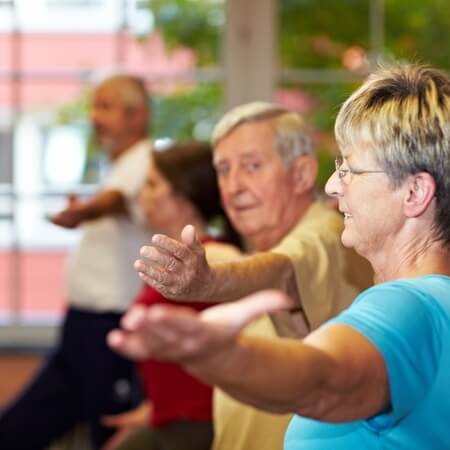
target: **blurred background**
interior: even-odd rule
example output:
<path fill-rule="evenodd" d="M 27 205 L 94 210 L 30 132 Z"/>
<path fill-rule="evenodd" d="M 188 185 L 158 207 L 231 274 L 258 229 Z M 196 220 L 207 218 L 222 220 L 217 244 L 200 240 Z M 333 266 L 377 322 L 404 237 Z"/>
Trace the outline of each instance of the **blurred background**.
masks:
<path fill-rule="evenodd" d="M 56 326 L 64 307 L 63 285 L 65 256 L 78 239 L 77 231 L 65 231 L 50 224 L 46 217 L 64 206 L 66 193 L 74 191 L 88 195 L 93 192 L 106 163 L 91 143 L 88 119 L 88 102 L 90 87 L 96 80 L 117 70 L 131 72 L 144 78 L 153 96 L 152 136 L 160 147 L 174 140 L 208 139 L 213 126 L 223 111 L 234 105 L 253 100 L 272 100 L 307 115 L 312 121 L 322 164 L 321 183 L 332 172 L 334 147 L 332 125 L 339 105 L 378 60 L 393 59 L 427 63 L 446 70 L 450 65 L 450 2 L 442 0 L 93 0 L 0 0 L 0 350 L 45 348 L 52 342 Z"/>

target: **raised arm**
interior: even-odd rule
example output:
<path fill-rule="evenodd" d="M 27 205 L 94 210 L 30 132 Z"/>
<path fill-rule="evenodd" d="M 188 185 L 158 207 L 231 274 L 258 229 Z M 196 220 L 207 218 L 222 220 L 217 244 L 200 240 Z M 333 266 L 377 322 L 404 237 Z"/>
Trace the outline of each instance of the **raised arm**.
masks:
<path fill-rule="evenodd" d="M 87 200 L 81 200 L 75 195 L 71 193 L 68 197 L 68 204 L 66 208 L 50 218 L 51 222 L 57 225 L 67 228 L 75 228 L 83 222 L 88 220 L 92 220 L 102 216 L 117 213 L 126 213 L 125 200 L 121 192 L 117 190 L 106 190 L 99 192 Z"/>
<path fill-rule="evenodd" d="M 142 259 L 136 261 L 135 267 L 141 278 L 168 298 L 179 300 L 199 300 L 211 302 L 219 302 L 232 301 L 262 289 L 278 289 L 288 294 L 292 300 L 292 305 L 299 305 L 294 269 L 290 260 L 286 256 L 269 252 L 260 253 L 233 261 L 209 264 L 205 255 L 205 250 L 196 237 L 194 228 L 189 225 L 184 228 L 180 242 L 163 235 L 154 235 L 152 241 L 152 245 L 143 247 L 141 251 Z"/>
<path fill-rule="evenodd" d="M 386 370 L 380 353 L 365 337 L 348 326 L 334 325 L 323 327 L 310 335 L 303 341 L 283 339 L 265 339 L 238 335 L 243 326 L 261 313 L 272 312 L 278 309 L 289 307 L 290 303 L 282 293 L 262 292 L 241 301 L 210 308 L 199 314 L 185 308 L 161 306 L 148 309 L 140 308 L 131 310 L 123 320 L 124 331 L 117 330 L 109 335 L 109 342 L 112 347 L 130 357 L 141 358 L 150 356 L 178 362 L 184 365 L 190 372 L 209 383 L 216 385 L 238 399 L 260 408 L 279 413 L 291 412 L 328 421 L 345 421 L 368 417 L 389 406 L 389 397 Z"/>

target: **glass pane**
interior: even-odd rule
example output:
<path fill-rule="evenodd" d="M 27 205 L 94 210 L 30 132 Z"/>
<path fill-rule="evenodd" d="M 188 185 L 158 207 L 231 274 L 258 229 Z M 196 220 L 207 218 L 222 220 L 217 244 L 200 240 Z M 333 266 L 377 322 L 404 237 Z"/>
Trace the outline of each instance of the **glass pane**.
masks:
<path fill-rule="evenodd" d="M 197 63 L 200 67 L 219 65 L 220 58 L 221 36 L 225 20 L 225 0 L 152 0 L 149 4 L 154 15 L 155 29 L 163 33 L 164 38 L 170 47 L 186 47 L 194 50 Z"/>
<path fill-rule="evenodd" d="M 105 32 L 117 31 L 122 23 L 123 0 L 77 0 L 15 0 L 19 28 L 26 32 L 54 32 L 65 33 L 70 32 L 74 33 Z"/>
<path fill-rule="evenodd" d="M 116 64 L 116 48 L 118 44 L 116 36 L 112 33 L 88 35 L 84 34 L 69 34 L 41 33 L 37 34 L 26 33 L 22 34 L 22 71 L 44 71 L 40 74 L 41 78 L 46 72 L 48 78 L 52 78 L 56 75 L 72 77 L 82 71 L 88 72 L 100 68 L 104 69 L 113 68 Z"/>
<path fill-rule="evenodd" d="M 405 2 L 401 0 L 387 0 L 385 4 L 385 19 L 386 45 L 388 54 L 395 55 L 396 58 L 405 59 L 412 62 L 428 63 L 434 66 L 446 69 L 450 69 L 450 60 L 448 56 L 450 52 L 450 42 L 442 36 L 447 36 L 450 25 L 450 3 L 445 0 L 430 0 L 426 1 L 412 0 Z"/>
<path fill-rule="evenodd" d="M 367 53 L 369 49 L 369 14 L 370 0 L 281 0 L 279 8 L 279 45 L 280 59 L 282 68 L 339 68 L 344 67 L 345 51 L 350 47 L 356 47 Z"/>
<path fill-rule="evenodd" d="M 0 33 L 9 32 L 13 29 L 13 0 L 0 0 Z M 1 51 L 0 54 L 1 56 Z"/>
<path fill-rule="evenodd" d="M 46 217 L 64 207 L 66 192 L 73 191 L 88 195 L 92 193 L 103 169 L 102 160 L 93 148 L 88 120 L 88 90 L 92 83 L 114 71 L 131 72 L 144 78 L 151 89 L 154 102 L 152 133 L 155 138 L 183 140 L 208 139 L 212 127 L 220 112 L 222 89 L 216 82 L 200 83 L 194 79 L 198 65 L 217 65 L 219 35 L 223 21 L 223 1 L 202 2 L 179 0 L 152 3 L 135 0 L 68 0 L 64 1 L 34 0 L 16 0 L 18 34 L 0 35 L 0 130 L 4 117 L 15 117 L 13 141 L 14 176 L 1 172 L 0 181 L 14 181 L 14 221 L 4 216 L 0 224 L 1 240 L 0 251 L 0 318 L 22 322 L 49 321 L 59 317 L 65 305 L 63 283 L 66 254 L 76 245 L 79 231 L 68 231 L 50 224 Z M 170 21 L 170 7 L 179 5 L 177 24 L 187 26 L 175 37 L 174 28 L 160 31 L 161 17 Z M 14 73 L 18 74 L 16 85 L 9 82 Z"/>
<path fill-rule="evenodd" d="M 21 310 L 21 320 L 26 322 L 53 321 L 61 316 L 66 300 L 63 296 L 64 288 L 64 273 L 66 257 L 66 251 L 41 251 L 29 249 L 21 252 L 21 287 L 22 291 Z"/>
<path fill-rule="evenodd" d="M 152 128 L 154 139 L 160 139 L 168 138 L 179 141 L 196 140 L 204 141 L 209 139 L 214 125 L 221 115 L 222 89 L 221 85 L 213 83 L 199 83 L 188 86 L 184 85 L 172 86 L 171 92 L 164 91 L 164 85 L 154 86 L 152 90 L 154 93 L 153 98 L 154 108 Z"/>
<path fill-rule="evenodd" d="M 334 172 L 334 159 L 337 149 L 333 131 L 335 118 L 341 104 L 358 85 L 360 83 L 324 84 L 284 84 L 279 87 L 275 95 L 275 102 L 279 103 L 290 109 L 301 113 L 312 126 L 315 146 L 318 153 L 320 165 L 318 180 L 319 186 L 324 186 L 328 178 Z"/>
<path fill-rule="evenodd" d="M 11 103 L 11 83 L 8 81 L 3 81 L 0 77 L 0 112 L 3 108 L 3 110 L 0 114 L 6 114 L 7 105 L 9 106 Z"/>
<path fill-rule="evenodd" d="M 0 128 L 0 184 L 5 183 L 9 185 L 12 181 L 12 161 L 11 134 L 8 130 L 2 131 Z M 0 218 L 3 212 L 2 207 L 0 207 Z"/>
<path fill-rule="evenodd" d="M 12 304 L 14 292 L 18 292 L 12 288 L 15 286 L 14 279 L 16 271 L 14 270 L 13 257 L 11 250 L 1 245 L 0 248 L 0 323 L 9 322 L 12 318 Z M 5 220 L 0 220 L 0 232 L 3 237 L 4 241 L 11 240 L 10 224 Z"/>
<path fill-rule="evenodd" d="M 50 123 L 55 119 L 54 115 L 59 109 L 72 102 L 80 96 L 84 86 L 79 80 L 61 79 L 57 74 L 51 74 L 38 80 L 23 80 L 20 84 L 20 94 L 21 108 L 24 113 L 32 112 L 36 117 L 41 116 L 40 122 L 44 121 L 44 124 Z"/>
<path fill-rule="evenodd" d="M 12 53 L 12 41 L 13 39 L 11 35 L 6 33 L 0 33 L 0 73 L 5 74 L 7 69 L 10 69 L 11 65 Z"/>
<path fill-rule="evenodd" d="M 19 251 L 14 251 L 10 249 L 0 249 L 0 323 L 6 323 L 16 318 L 21 322 L 52 322 L 59 318 L 64 307 L 65 300 L 62 296 L 63 288 L 64 268 L 66 253 L 61 251 L 37 251 L 25 248 Z M 0 220 L 0 229 L 3 229 L 3 224 Z M 14 315 L 15 310 L 19 312 L 18 316 Z"/>

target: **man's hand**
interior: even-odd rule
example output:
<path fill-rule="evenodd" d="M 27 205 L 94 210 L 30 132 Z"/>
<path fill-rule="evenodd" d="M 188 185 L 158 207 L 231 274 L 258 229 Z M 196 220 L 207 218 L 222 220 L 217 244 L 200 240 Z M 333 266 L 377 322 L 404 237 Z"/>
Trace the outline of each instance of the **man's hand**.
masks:
<path fill-rule="evenodd" d="M 170 305 L 156 305 L 149 307 L 138 305 L 132 307 L 123 318 L 121 322 L 122 329 L 110 332 L 107 338 L 108 344 L 116 351 L 132 359 L 144 359 L 150 357 L 177 362 L 190 365 L 209 363 L 217 364 L 219 369 L 221 363 L 225 362 L 227 352 L 232 351 L 241 330 L 250 322 L 260 315 L 291 307 L 291 300 L 285 295 L 278 291 L 263 291 L 236 302 L 218 305 L 207 309 L 199 313 L 189 308 Z"/>
<path fill-rule="evenodd" d="M 195 234 L 195 228 L 191 225 L 186 225 L 181 234 L 181 242 L 160 234 L 154 235 L 152 239 L 152 245 L 142 247 L 139 254 L 144 258 L 136 261 L 134 266 L 142 280 L 157 290 L 166 297 L 176 300 L 207 300 L 214 294 L 214 281 L 213 274 L 205 256 L 205 251 Z"/>
<path fill-rule="evenodd" d="M 56 214 L 51 217 L 50 220 L 53 224 L 67 228 L 74 228 L 78 226 L 85 218 L 83 203 L 78 198 L 75 194 L 69 194 L 67 198 L 67 207 L 63 210 Z"/>

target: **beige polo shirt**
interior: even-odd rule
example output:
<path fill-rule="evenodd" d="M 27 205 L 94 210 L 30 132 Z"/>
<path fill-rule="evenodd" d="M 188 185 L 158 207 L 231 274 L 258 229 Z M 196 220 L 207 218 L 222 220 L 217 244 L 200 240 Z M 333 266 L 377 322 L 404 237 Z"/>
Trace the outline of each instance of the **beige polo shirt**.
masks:
<path fill-rule="evenodd" d="M 295 269 L 298 290 L 300 295 L 303 312 L 293 316 L 289 313 L 278 313 L 271 316 L 272 321 L 266 316 L 251 324 L 245 330 L 245 334 L 268 337 L 277 337 L 274 325 L 280 335 L 302 337 L 309 331 L 309 325 L 314 329 L 349 305 L 356 296 L 358 291 L 370 284 L 372 273 L 368 263 L 342 246 L 340 238 L 343 228 L 343 221 L 341 215 L 323 203 L 315 202 L 308 210 L 296 226 L 272 251 L 287 256 L 291 261 Z M 214 417 L 215 435 L 213 450 L 281 450 L 283 446 L 284 434 L 292 415 L 273 415 L 243 404 L 236 401 L 218 389 L 214 389 Z M 360 280 L 357 289 L 349 283 L 349 278 Z M 348 276 L 356 271 L 363 272 L 357 276 Z"/>

